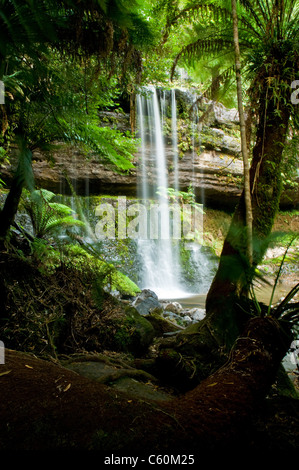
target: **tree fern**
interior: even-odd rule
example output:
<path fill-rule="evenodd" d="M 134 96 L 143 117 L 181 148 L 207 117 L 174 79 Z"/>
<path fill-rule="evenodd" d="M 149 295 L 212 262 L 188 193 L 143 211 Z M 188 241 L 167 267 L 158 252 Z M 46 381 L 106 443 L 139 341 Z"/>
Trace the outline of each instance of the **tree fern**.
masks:
<path fill-rule="evenodd" d="M 84 227 L 85 225 L 82 221 L 77 219 L 74 217 L 75 213 L 71 208 L 63 204 L 55 202 L 51 202 L 55 196 L 55 194 L 45 189 L 39 189 L 31 192 L 27 198 L 25 205 L 26 210 L 30 216 L 34 232 L 34 236 L 38 238 L 43 238 L 52 235 L 56 232 L 65 228 L 80 227 Z"/>
<path fill-rule="evenodd" d="M 264 64 L 274 47 L 278 48 L 277 53 L 282 57 L 287 53 L 284 49 L 284 43 L 290 54 L 294 54 L 294 66 L 296 70 L 296 61 L 299 27 L 298 2 L 291 0 L 280 2 L 273 0 L 240 0 L 238 7 L 239 31 L 239 39 L 242 56 L 243 66 L 248 73 L 254 69 L 254 74 Z M 224 1 L 214 2 L 190 2 L 186 2 L 182 8 L 177 12 L 176 19 L 185 17 L 191 24 L 186 15 L 197 8 L 198 16 L 192 20 L 192 28 L 189 27 L 189 38 L 175 57 L 172 69 L 172 76 L 177 65 L 180 61 L 189 61 L 192 56 L 196 58 L 227 54 L 229 50 L 233 50 L 231 14 L 230 2 Z M 204 20 L 200 13 L 208 10 Z M 260 57 L 259 64 L 257 58 Z"/>

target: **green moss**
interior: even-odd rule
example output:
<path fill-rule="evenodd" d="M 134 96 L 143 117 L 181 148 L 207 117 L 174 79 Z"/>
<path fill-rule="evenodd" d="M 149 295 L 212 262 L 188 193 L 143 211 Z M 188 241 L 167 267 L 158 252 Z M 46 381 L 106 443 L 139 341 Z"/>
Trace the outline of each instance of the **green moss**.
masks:
<path fill-rule="evenodd" d="M 277 212 L 278 214 L 280 197 L 282 187 L 280 180 L 275 186 L 273 182 L 268 184 L 264 183 L 259 185 L 257 195 L 257 199 L 259 202 L 255 207 L 254 219 L 255 223 L 255 232 L 260 236 L 267 237 L 271 233 L 274 223 Z"/>
<path fill-rule="evenodd" d="M 89 253 L 78 245 L 69 245 L 65 251 L 66 258 L 65 263 L 69 263 L 84 271 L 86 268 L 91 269 L 101 278 L 103 286 L 109 287 L 110 291 L 118 291 L 122 294 L 134 296 L 140 292 L 140 288 L 127 276 L 110 264 L 103 260 L 97 258 Z"/>
<path fill-rule="evenodd" d="M 121 272 L 119 271 L 114 271 L 112 275 L 112 290 L 117 290 L 124 294 L 130 295 L 134 296 L 140 292 L 140 288 L 129 278 Z"/>
<path fill-rule="evenodd" d="M 169 321 L 162 316 L 163 311 L 164 310 L 159 308 L 155 308 L 151 313 L 146 316 L 146 318 L 152 325 L 154 329 L 155 333 L 156 336 L 161 337 L 162 337 L 164 333 L 169 332 L 173 332 L 178 330 L 177 326 L 173 323 Z"/>
<path fill-rule="evenodd" d="M 127 306 L 124 310 L 126 315 L 125 326 L 127 326 L 131 332 L 130 343 L 130 349 L 137 353 L 142 352 L 147 349 L 147 348 L 152 341 L 155 335 L 154 329 L 151 323 L 147 319 L 140 315 L 134 307 Z"/>

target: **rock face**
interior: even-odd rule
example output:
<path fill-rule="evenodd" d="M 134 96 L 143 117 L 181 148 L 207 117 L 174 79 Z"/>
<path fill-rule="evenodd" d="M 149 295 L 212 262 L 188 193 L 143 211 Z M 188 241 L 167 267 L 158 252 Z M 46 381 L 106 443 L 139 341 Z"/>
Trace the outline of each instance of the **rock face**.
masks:
<path fill-rule="evenodd" d="M 54 192 L 70 194 L 70 190 L 64 172 L 67 171 L 68 178 L 73 184 L 78 195 L 95 194 L 95 195 L 106 194 L 129 196 L 135 196 L 137 192 L 138 153 L 135 160 L 136 168 L 125 174 L 119 174 L 94 159 L 86 161 L 85 157 L 72 147 L 65 147 L 53 155 L 54 165 L 50 164 L 41 153 L 35 152 L 33 167 L 36 185 Z M 234 207 L 241 193 L 242 163 L 233 156 L 221 153 L 214 150 L 207 150 L 195 158 L 189 153 L 185 153 L 179 163 L 180 181 L 180 189 L 185 192 L 192 182 L 199 202 L 226 207 Z M 1 172 L 1 177 L 9 185 L 11 178 L 11 167 L 2 167 Z M 173 182 L 173 176 L 170 170 L 169 179 L 170 186 Z"/>
<path fill-rule="evenodd" d="M 198 202 L 214 207 L 233 210 L 241 193 L 243 170 L 243 165 L 240 155 L 240 143 L 238 137 L 238 114 L 236 109 L 226 109 L 223 105 L 213 103 L 204 126 L 198 126 L 196 143 L 191 141 L 190 130 L 183 119 L 180 120 L 180 127 L 178 133 L 178 146 L 180 150 L 179 167 L 180 190 L 186 191 L 192 183 Z M 116 173 L 113 169 L 102 163 L 96 158 L 88 159 L 74 146 L 61 145 L 59 149 L 53 153 L 51 164 L 41 152 L 35 151 L 33 157 L 33 167 L 36 185 L 57 193 L 69 194 L 70 190 L 65 173 L 72 183 L 78 195 L 96 195 L 109 194 L 135 197 L 137 193 L 137 179 L 141 166 L 141 153 L 137 152 L 133 162 L 136 167 L 125 174 Z M 130 130 L 129 115 L 105 112 L 102 116 L 101 126 L 116 125 L 121 131 Z M 281 207 L 297 207 L 299 203 L 299 189 L 289 189 L 284 192 L 281 199 Z M 170 186 L 174 183 L 173 160 L 173 152 L 171 138 L 166 132 L 165 142 L 166 146 L 166 156 L 168 163 L 168 178 Z M 191 96 L 180 90 L 176 90 L 177 97 L 178 111 L 182 116 L 186 116 L 187 110 L 192 102 Z M 11 178 L 12 166 L 3 166 L 0 170 L 3 181 L 9 185 Z M 155 178 L 154 170 L 150 177 Z"/>

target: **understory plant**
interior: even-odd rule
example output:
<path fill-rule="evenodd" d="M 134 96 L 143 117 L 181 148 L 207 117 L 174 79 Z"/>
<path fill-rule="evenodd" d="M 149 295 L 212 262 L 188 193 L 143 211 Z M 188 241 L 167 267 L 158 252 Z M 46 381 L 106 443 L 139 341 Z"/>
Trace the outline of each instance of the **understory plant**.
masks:
<path fill-rule="evenodd" d="M 25 201 L 25 208 L 29 215 L 31 220 L 34 234 L 34 237 L 39 238 L 43 238 L 61 233 L 63 230 L 75 227 L 84 227 L 85 225 L 83 221 L 77 218 L 74 210 L 66 205 L 53 201 L 55 194 L 50 191 L 43 189 L 31 191 Z"/>
<path fill-rule="evenodd" d="M 250 288 L 250 293 L 253 301 L 255 312 L 258 316 L 267 316 L 278 320 L 282 327 L 285 327 L 289 332 L 291 329 L 292 335 L 294 340 L 298 339 L 299 331 L 299 301 L 294 301 L 295 296 L 299 291 L 299 282 L 294 285 L 284 298 L 277 303 L 273 305 L 274 296 L 280 279 L 282 274 L 283 267 L 287 257 L 287 255 L 291 246 L 298 236 L 293 236 L 284 253 L 275 278 L 271 293 L 269 302 L 267 308 L 262 308 L 261 304 L 258 302 L 252 281 Z"/>
<path fill-rule="evenodd" d="M 100 285 L 109 291 L 116 291 L 128 295 L 136 295 L 139 291 L 138 286 L 112 264 L 106 260 L 100 243 L 89 239 L 90 229 L 88 222 L 84 216 L 79 199 L 76 197 L 76 211 L 67 205 L 53 201 L 55 194 L 45 189 L 39 189 L 29 193 L 25 191 L 26 196 L 24 206 L 30 217 L 33 229 L 33 236 L 30 243 L 33 256 L 38 260 L 39 265 L 45 266 L 48 272 L 60 266 L 71 267 L 79 271 L 92 272 Z"/>

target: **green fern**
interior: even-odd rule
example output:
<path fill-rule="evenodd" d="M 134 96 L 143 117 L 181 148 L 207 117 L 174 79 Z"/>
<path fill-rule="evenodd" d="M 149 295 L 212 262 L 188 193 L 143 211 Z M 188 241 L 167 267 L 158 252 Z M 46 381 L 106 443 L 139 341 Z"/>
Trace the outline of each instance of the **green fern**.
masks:
<path fill-rule="evenodd" d="M 238 5 L 239 37 L 240 48 L 242 52 L 242 65 L 244 78 L 253 84 L 253 91 L 258 95 L 257 83 L 260 71 L 264 69 L 266 63 L 271 65 L 275 58 L 281 57 L 281 63 L 279 79 L 272 81 L 277 84 L 275 91 L 278 97 L 277 110 L 279 106 L 279 101 L 284 99 L 282 88 L 284 83 L 289 87 L 295 76 L 298 59 L 299 12 L 298 3 L 293 0 L 287 0 L 283 2 L 277 2 L 273 0 L 240 0 Z M 231 6 L 231 1 L 199 2 L 186 2 L 179 9 L 179 3 L 168 1 L 166 5 L 172 4 L 172 14 L 169 14 L 166 21 L 168 29 L 177 25 L 178 21 L 184 21 L 188 26 L 188 35 L 184 40 L 182 47 L 174 59 L 171 74 L 173 78 L 175 69 L 179 62 L 185 65 L 193 67 L 195 62 L 199 67 L 201 57 L 207 60 L 217 57 L 224 62 L 224 67 L 231 67 L 234 57 L 229 55 L 233 52 Z M 291 56 L 294 66 L 290 68 L 284 66 L 284 59 Z M 296 117 L 296 107 L 290 107 L 292 116 Z M 226 65 L 226 58 L 230 59 Z"/>
<path fill-rule="evenodd" d="M 45 238 L 46 236 L 53 235 L 64 228 L 81 227 L 86 227 L 83 221 L 74 218 L 74 211 L 66 205 L 55 202 L 51 202 L 55 195 L 54 193 L 44 189 L 39 189 L 31 192 L 25 203 L 25 208 L 30 216 L 34 232 L 34 236 L 37 238 Z"/>

